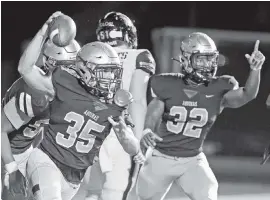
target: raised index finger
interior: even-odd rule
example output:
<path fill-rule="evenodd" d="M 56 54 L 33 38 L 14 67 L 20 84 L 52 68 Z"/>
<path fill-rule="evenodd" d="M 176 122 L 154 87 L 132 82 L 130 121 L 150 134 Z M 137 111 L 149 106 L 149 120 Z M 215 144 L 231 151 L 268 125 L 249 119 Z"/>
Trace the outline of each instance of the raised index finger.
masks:
<path fill-rule="evenodd" d="M 261 41 L 257 40 L 254 47 L 254 51 L 258 51 L 260 42 Z"/>

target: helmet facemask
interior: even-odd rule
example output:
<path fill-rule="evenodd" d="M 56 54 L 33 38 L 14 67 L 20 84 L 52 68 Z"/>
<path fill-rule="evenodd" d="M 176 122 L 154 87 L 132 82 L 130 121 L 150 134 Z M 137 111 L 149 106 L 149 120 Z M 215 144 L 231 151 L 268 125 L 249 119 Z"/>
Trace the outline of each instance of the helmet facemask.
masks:
<path fill-rule="evenodd" d="M 80 74 L 82 83 L 90 93 L 102 99 L 108 100 L 112 99 L 115 93 L 121 86 L 122 76 L 123 70 L 119 65 L 113 64 L 96 64 L 89 62 L 85 61 L 79 56 L 77 56 L 76 67 L 77 65 L 78 73 Z"/>

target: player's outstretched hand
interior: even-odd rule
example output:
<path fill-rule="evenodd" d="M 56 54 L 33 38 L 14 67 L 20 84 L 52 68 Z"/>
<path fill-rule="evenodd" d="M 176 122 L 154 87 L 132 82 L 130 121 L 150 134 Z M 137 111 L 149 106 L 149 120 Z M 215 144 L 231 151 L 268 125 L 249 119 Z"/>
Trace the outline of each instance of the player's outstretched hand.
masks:
<path fill-rule="evenodd" d="M 128 129 L 128 126 L 126 124 L 124 119 L 122 118 L 124 117 L 119 116 L 119 121 L 115 121 L 112 117 L 108 117 L 108 120 L 111 124 L 113 128 L 116 133 L 121 133 L 125 131 L 129 131 L 130 130 L 131 132 L 131 129 Z"/>
<path fill-rule="evenodd" d="M 22 173 L 18 170 L 15 171 L 9 174 L 7 173 L 6 172 L 4 182 L 6 187 L 7 187 L 10 192 L 14 197 L 19 194 L 23 194 L 26 198 L 27 193 L 26 192 L 26 180 Z"/>
<path fill-rule="evenodd" d="M 136 155 L 135 155 L 133 159 L 136 164 L 143 164 L 145 161 L 146 160 L 145 157 L 141 151 L 138 151 L 140 152 Z"/>
<path fill-rule="evenodd" d="M 41 31 L 43 36 L 47 36 L 48 28 L 49 24 L 57 17 L 63 15 L 63 13 L 59 11 L 55 12 L 54 12 L 45 23 L 41 29 Z"/>
<path fill-rule="evenodd" d="M 162 141 L 163 139 L 156 134 L 154 133 L 149 129 L 148 130 L 148 131 L 142 138 L 140 142 L 141 146 L 142 147 L 146 149 L 148 149 L 148 147 L 150 147 L 155 148 L 156 144 L 156 141 Z"/>
<path fill-rule="evenodd" d="M 247 58 L 249 65 L 250 63 L 250 68 L 253 70 L 259 70 L 261 69 L 263 64 L 264 64 L 265 58 L 265 57 L 259 50 L 259 45 L 260 41 L 258 39 L 255 44 L 253 53 L 250 56 L 249 54 L 245 54 L 246 59 Z"/>

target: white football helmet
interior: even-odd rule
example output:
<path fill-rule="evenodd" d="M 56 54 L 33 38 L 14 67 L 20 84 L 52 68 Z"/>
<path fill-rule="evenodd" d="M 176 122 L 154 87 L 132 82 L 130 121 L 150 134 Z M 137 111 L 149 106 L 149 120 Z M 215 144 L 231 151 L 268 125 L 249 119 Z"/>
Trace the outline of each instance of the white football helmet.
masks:
<path fill-rule="evenodd" d="M 46 70 L 51 71 L 58 66 L 66 66 L 73 65 L 75 64 L 76 56 L 79 50 L 80 50 L 80 46 L 76 40 L 74 40 L 67 46 L 63 47 L 59 47 L 53 44 L 54 43 L 50 40 L 49 40 L 44 44 L 43 49 L 43 66 L 45 69 Z"/>
<path fill-rule="evenodd" d="M 182 41 L 181 48 L 183 59 L 180 55 L 180 59 L 188 61 L 184 62 L 183 68 L 183 72 L 189 80 L 195 84 L 208 83 L 215 75 L 217 70 L 219 53 L 216 46 L 214 41 L 207 35 L 199 32 L 191 33 L 187 38 Z"/>
<path fill-rule="evenodd" d="M 77 55 L 76 62 L 76 67 L 77 71 L 81 78 L 82 83 L 86 86 L 88 91 L 92 94 L 96 95 L 100 98 L 108 99 L 112 99 L 116 91 L 120 88 L 122 79 L 122 74 L 123 70 L 120 66 L 120 60 L 118 56 L 116 51 L 109 45 L 105 43 L 99 42 L 93 42 L 85 45 L 80 50 Z"/>

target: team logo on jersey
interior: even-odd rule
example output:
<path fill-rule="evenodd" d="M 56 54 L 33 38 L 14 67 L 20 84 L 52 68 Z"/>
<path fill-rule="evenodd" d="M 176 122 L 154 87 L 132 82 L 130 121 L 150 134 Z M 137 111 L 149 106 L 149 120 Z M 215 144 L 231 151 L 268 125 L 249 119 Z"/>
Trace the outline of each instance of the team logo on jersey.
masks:
<path fill-rule="evenodd" d="M 99 116 L 98 116 L 92 112 L 88 110 L 87 109 L 84 113 L 84 115 L 88 116 L 89 117 L 95 121 L 97 121 L 99 118 Z"/>
<path fill-rule="evenodd" d="M 183 89 L 184 93 L 189 97 L 187 98 L 191 98 L 195 96 L 198 92 L 193 90 L 185 89 Z"/>
<path fill-rule="evenodd" d="M 100 102 L 96 101 L 92 103 L 94 104 L 93 105 L 95 109 L 95 111 L 100 111 L 101 110 L 108 109 L 108 107 L 104 104 Z"/>
<path fill-rule="evenodd" d="M 197 102 L 189 101 L 183 101 L 182 105 L 184 106 L 193 107 L 197 107 L 198 105 L 197 106 L 198 103 Z"/>

